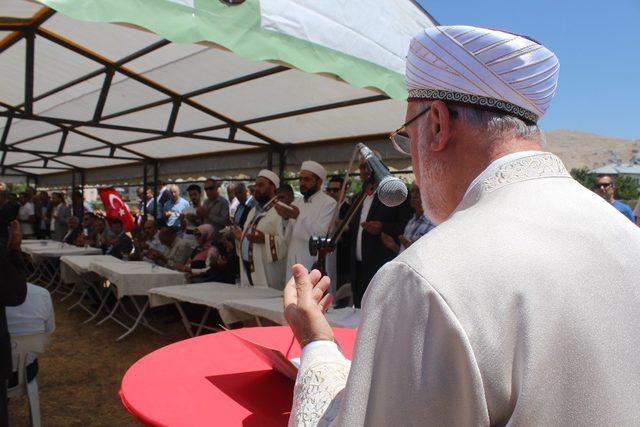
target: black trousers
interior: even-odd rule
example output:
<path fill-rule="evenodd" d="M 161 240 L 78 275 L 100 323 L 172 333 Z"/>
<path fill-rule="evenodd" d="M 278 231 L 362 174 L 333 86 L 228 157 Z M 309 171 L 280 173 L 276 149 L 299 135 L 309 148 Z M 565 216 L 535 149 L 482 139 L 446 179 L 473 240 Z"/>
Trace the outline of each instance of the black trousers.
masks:
<path fill-rule="evenodd" d="M 9 425 L 8 418 L 8 411 L 7 388 L 7 379 L 0 379 L 0 427 L 6 427 Z"/>

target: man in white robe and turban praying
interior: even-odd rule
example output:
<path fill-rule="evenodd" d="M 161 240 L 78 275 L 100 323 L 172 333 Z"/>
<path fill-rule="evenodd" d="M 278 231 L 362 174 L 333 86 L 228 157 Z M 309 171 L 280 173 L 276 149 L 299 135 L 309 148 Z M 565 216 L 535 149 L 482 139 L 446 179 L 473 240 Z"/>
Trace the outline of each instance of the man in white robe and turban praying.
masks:
<path fill-rule="evenodd" d="M 288 241 L 287 278 L 290 277 L 292 266 L 297 263 L 311 269 L 318 257 L 311 255 L 309 248 L 309 240 L 311 236 L 325 237 L 329 231 L 332 219 L 337 206 L 336 201 L 322 190 L 323 184 L 326 179 L 326 170 L 320 163 L 310 160 L 302 162 L 299 174 L 300 190 L 304 198 L 294 200 L 290 206 L 279 204 L 275 206 L 276 211 L 286 220 L 288 220 L 286 235 Z M 334 252 L 326 256 L 326 272 L 335 284 L 337 278 L 337 272 L 336 253 Z"/>
<path fill-rule="evenodd" d="M 329 280 L 296 264 L 285 292 L 285 315 L 303 349 L 289 425 L 391 426 L 396 425 L 640 425 L 640 289 L 637 278 L 637 255 L 640 251 L 640 230 L 606 202 L 573 180 L 558 157 L 542 150 L 540 131 L 536 124 L 548 108 L 556 90 L 559 64 L 554 53 L 531 39 L 500 31 L 464 26 L 441 26 L 426 29 L 411 40 L 407 61 L 408 104 L 406 125 L 391 135 L 396 147 L 409 153 L 428 217 L 441 224 L 377 272 L 365 294 L 352 361 L 345 360 L 323 315 L 332 297 L 323 295 Z"/>

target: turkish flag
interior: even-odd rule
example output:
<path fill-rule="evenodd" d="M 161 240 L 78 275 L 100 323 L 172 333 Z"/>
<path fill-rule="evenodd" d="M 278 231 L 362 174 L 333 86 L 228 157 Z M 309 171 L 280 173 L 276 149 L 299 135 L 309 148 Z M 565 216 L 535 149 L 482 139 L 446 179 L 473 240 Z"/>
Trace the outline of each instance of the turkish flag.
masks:
<path fill-rule="evenodd" d="M 129 231 L 134 224 L 134 219 L 128 207 L 124 202 L 117 191 L 113 187 L 98 188 L 99 195 L 103 203 L 106 213 L 107 219 L 113 219 L 117 218 L 121 220 L 125 231 Z"/>

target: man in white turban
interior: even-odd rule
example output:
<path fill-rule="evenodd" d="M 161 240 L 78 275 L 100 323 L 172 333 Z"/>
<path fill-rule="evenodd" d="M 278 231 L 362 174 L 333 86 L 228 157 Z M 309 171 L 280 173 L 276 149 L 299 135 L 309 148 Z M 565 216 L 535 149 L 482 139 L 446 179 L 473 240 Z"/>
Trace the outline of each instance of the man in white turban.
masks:
<path fill-rule="evenodd" d="M 256 203 L 248 213 L 243 230 L 238 226 L 233 226 L 232 230 L 237 242 L 236 248 L 240 259 L 240 277 L 242 286 L 270 287 L 282 290 L 286 269 L 287 244 L 281 218 L 274 209 L 276 193 L 280 183 L 279 177 L 272 171 L 265 169 L 260 171 L 255 181 L 255 192 L 254 196 Z"/>
<path fill-rule="evenodd" d="M 558 76 L 558 60 L 551 51 L 531 39 L 503 32 L 462 26 L 428 28 L 412 40 L 407 59 L 409 98 L 406 125 L 392 135 L 397 147 L 409 151 L 428 217 L 441 224 L 377 272 L 365 294 L 352 363 L 344 358 L 322 313 L 331 299 L 322 295 L 328 280 L 297 265 L 285 290 L 285 314 L 303 349 L 289 425 L 389 426 L 394 425 L 638 425 L 640 421 L 640 333 L 640 293 L 637 278 L 637 255 L 640 251 L 640 230 L 607 203 L 572 179 L 558 157 L 541 150 L 541 133 L 535 122 L 545 113 L 554 94 Z"/>
<path fill-rule="evenodd" d="M 299 174 L 300 189 L 303 199 L 297 199 L 289 206 L 280 203 L 275 209 L 288 223 L 286 233 L 289 245 L 287 265 L 289 275 L 293 264 L 301 264 L 310 270 L 318 257 L 310 255 L 309 240 L 311 236 L 326 236 L 337 204 L 335 200 L 322 191 L 323 183 L 326 179 L 326 169 L 317 162 L 309 160 L 303 162 Z M 335 284 L 337 279 L 336 262 L 336 255 L 334 251 L 326 260 L 326 272 Z"/>

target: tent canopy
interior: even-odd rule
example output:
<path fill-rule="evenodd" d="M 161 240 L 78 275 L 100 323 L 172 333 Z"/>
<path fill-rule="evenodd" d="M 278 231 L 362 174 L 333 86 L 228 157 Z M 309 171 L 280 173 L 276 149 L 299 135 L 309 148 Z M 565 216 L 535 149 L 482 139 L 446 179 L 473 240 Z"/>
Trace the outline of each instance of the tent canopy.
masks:
<path fill-rule="evenodd" d="M 352 0 L 346 3 L 338 0 L 248 0 L 236 7 L 215 1 L 181 0 L 148 1 L 110 0 L 43 0 L 39 3 L 22 0 L 3 0 L 0 4 L 0 175 L 40 175 L 233 151 L 261 150 L 282 155 L 286 146 L 327 141 L 351 141 L 388 133 L 402 122 L 405 108 L 404 55 L 410 36 L 435 21 L 410 0 Z"/>

